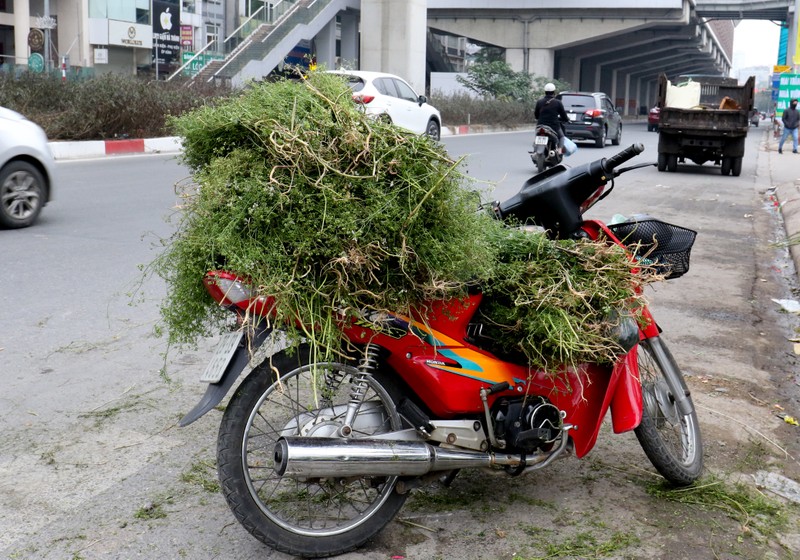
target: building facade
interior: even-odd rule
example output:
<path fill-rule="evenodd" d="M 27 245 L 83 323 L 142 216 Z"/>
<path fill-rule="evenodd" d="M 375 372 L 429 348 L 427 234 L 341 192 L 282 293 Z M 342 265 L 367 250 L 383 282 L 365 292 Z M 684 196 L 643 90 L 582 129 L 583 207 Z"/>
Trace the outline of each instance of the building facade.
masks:
<path fill-rule="evenodd" d="M 90 75 L 107 73 L 138 74 L 154 74 L 165 77 L 180 67 L 186 55 L 204 47 L 211 40 L 221 43 L 227 28 L 235 24 L 239 6 L 236 0 L 0 0 L 0 69 L 7 71 L 25 66 L 34 72 L 59 71 L 66 75 Z"/>

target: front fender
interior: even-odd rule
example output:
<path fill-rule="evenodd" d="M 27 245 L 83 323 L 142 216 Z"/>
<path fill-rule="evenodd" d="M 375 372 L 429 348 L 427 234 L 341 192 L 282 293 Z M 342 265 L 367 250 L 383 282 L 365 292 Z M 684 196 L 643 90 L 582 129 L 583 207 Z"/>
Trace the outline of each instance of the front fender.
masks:
<path fill-rule="evenodd" d="M 226 368 L 221 378 L 217 383 L 209 384 L 205 393 L 197 405 L 179 421 L 179 426 L 184 427 L 194 422 L 222 401 L 250 360 L 252 352 L 263 344 L 272 329 L 262 321 L 252 333 L 247 333 L 241 340 L 228 363 Z"/>

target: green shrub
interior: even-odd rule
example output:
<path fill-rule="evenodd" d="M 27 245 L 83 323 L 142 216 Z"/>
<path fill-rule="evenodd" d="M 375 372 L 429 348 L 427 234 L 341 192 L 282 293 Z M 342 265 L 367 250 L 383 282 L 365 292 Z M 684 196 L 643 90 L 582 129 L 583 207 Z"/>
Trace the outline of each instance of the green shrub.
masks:
<path fill-rule="evenodd" d="M 158 137 L 172 134 L 167 124 L 169 116 L 176 116 L 230 94 L 228 90 L 210 87 L 206 88 L 195 86 L 188 88 L 177 82 L 157 82 L 116 74 L 108 74 L 88 79 L 63 82 L 56 77 L 25 72 L 16 77 L 12 73 L 0 74 L 0 105 L 18 112 L 42 126 L 51 140 L 96 140 L 121 137 Z"/>
<path fill-rule="evenodd" d="M 443 125 L 450 126 L 473 124 L 507 126 L 515 126 L 535 123 L 534 114 L 535 103 L 528 103 L 512 100 L 488 99 L 479 98 L 463 93 L 444 95 L 439 92 L 433 92 L 429 99 L 430 104 L 437 108 L 441 113 Z"/>

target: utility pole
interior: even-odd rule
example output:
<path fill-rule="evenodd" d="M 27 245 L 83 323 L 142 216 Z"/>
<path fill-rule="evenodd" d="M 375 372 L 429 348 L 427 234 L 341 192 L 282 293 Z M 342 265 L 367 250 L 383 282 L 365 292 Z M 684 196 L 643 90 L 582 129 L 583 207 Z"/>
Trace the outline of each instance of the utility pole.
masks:
<path fill-rule="evenodd" d="M 44 31 L 45 40 L 44 41 L 44 52 L 45 72 L 49 71 L 50 67 L 50 42 L 51 37 L 50 35 L 51 31 L 49 23 L 50 21 L 50 0 L 44 0 L 44 19 L 48 22 L 48 26 Z"/>
<path fill-rule="evenodd" d="M 791 64 L 793 69 L 793 73 L 797 73 L 798 69 L 800 66 L 800 50 L 798 47 L 798 19 L 800 16 L 800 0 L 795 0 L 794 4 L 794 8 L 791 20 L 791 25 L 789 31 L 789 37 L 787 43 L 787 65 Z"/>

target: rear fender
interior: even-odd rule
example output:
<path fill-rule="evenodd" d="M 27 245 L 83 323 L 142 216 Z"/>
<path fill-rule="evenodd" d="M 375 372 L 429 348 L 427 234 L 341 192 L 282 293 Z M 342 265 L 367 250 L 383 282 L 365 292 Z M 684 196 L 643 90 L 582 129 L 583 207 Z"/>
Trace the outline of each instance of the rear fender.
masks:
<path fill-rule="evenodd" d="M 248 333 L 243 337 L 231 358 L 221 378 L 217 383 L 209 384 L 204 395 L 196 406 L 179 421 L 179 426 L 184 427 L 194 422 L 220 403 L 248 364 L 253 351 L 261 346 L 272 331 L 271 327 L 269 327 L 262 320 L 252 333 Z"/>

